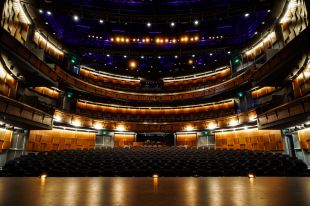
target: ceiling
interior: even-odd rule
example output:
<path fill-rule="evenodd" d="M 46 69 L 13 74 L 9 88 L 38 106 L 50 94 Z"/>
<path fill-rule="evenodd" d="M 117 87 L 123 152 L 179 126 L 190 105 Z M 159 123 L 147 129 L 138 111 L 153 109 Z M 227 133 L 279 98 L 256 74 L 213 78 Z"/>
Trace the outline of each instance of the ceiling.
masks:
<path fill-rule="evenodd" d="M 258 37 L 264 26 L 274 21 L 270 15 L 276 1 L 266 0 L 155 0 L 74 0 L 28 0 L 28 5 L 37 12 L 37 22 L 45 27 L 50 33 L 78 56 L 81 64 L 101 70 L 114 73 L 149 78 L 157 78 L 190 74 L 214 69 L 221 66 L 228 65 L 232 56 L 240 51 L 246 43 Z M 130 64 L 133 60 L 138 65 L 134 68 L 130 68 Z M 182 37 L 189 37 L 188 42 L 181 42 Z M 124 38 L 124 42 L 116 42 L 116 38 Z M 196 37 L 198 41 L 190 41 L 191 37 Z M 148 43 L 142 42 L 145 38 L 149 39 Z M 163 43 L 157 43 L 157 39 L 162 39 Z"/>

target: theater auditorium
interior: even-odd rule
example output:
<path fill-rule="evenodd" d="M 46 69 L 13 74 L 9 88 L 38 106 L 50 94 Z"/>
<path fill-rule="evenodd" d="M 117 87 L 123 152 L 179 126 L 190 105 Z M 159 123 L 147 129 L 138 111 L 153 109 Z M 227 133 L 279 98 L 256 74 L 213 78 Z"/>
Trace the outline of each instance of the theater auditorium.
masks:
<path fill-rule="evenodd" d="M 310 37 L 309 24 L 310 0 L 33 0 L 1 0 L 0 6 L 0 206 L 78 205 L 149 206 L 155 205 L 196 206 L 205 205 L 220 206 L 310 205 Z"/>

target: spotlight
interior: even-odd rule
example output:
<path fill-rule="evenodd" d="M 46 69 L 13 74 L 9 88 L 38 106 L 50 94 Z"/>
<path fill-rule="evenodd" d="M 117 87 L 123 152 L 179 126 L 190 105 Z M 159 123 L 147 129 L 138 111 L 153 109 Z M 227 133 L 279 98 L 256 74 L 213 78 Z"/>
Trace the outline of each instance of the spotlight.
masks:
<path fill-rule="evenodd" d="M 110 55 L 108 54 L 105 56 L 110 57 Z"/>
<path fill-rule="evenodd" d="M 51 16 L 49 15 L 53 14 L 49 11 L 47 11 L 47 15 Z"/>
<path fill-rule="evenodd" d="M 245 13 L 244 16 L 245 18 L 246 16 L 246 18 L 250 16 L 250 14 L 249 13 Z"/>
<path fill-rule="evenodd" d="M 194 25 L 197 25 L 195 26 L 199 25 L 199 21 L 197 20 L 195 20 L 194 23 Z"/>
<path fill-rule="evenodd" d="M 174 27 L 175 25 L 174 21 L 173 23 L 172 21 L 170 24 L 171 27 Z"/>
<path fill-rule="evenodd" d="M 151 23 L 149 21 L 146 25 L 148 25 L 146 26 L 150 28 L 151 27 Z"/>
<path fill-rule="evenodd" d="M 79 17 L 76 15 L 74 15 L 73 18 L 74 21 L 79 21 Z"/>
<path fill-rule="evenodd" d="M 208 54 L 211 56 L 213 56 L 213 53 Z"/>
<path fill-rule="evenodd" d="M 251 173 L 249 173 L 248 176 L 248 178 L 252 179 L 256 177 L 255 174 Z"/>
<path fill-rule="evenodd" d="M 62 120 L 62 117 L 60 116 L 54 116 L 54 121 L 59 122 L 63 121 Z"/>
<path fill-rule="evenodd" d="M 175 59 L 179 59 L 178 58 L 177 54 L 176 56 L 174 56 Z"/>
<path fill-rule="evenodd" d="M 127 55 L 122 56 L 125 58 L 127 58 Z"/>
<path fill-rule="evenodd" d="M 103 24 L 104 22 L 101 18 L 99 21 L 100 24 Z"/>
<path fill-rule="evenodd" d="M 158 56 L 158 59 L 161 59 L 161 56 Z"/>
<path fill-rule="evenodd" d="M 231 54 L 231 51 L 228 51 L 227 54 Z"/>
<path fill-rule="evenodd" d="M 189 65 L 193 64 L 193 60 L 191 58 L 188 62 L 188 64 L 191 64 Z"/>
<path fill-rule="evenodd" d="M 39 13 L 41 13 L 42 15 L 43 11 L 42 9 L 41 9 L 39 9 Z"/>
<path fill-rule="evenodd" d="M 43 174 L 39 177 L 42 179 L 46 179 L 47 178 L 47 174 Z"/>
<path fill-rule="evenodd" d="M 78 120 L 74 120 L 73 122 L 72 120 L 72 125 L 76 127 L 80 127 L 81 126 L 81 122 Z"/>

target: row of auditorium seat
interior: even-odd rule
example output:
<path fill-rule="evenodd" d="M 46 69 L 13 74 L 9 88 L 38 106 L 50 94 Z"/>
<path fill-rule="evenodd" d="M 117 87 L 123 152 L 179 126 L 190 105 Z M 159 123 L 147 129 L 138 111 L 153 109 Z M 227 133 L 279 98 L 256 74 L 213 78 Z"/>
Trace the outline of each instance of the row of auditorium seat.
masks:
<path fill-rule="evenodd" d="M 3 168 L 1 176 L 39 176 L 43 174 L 50 176 L 132 176 L 151 176 L 155 174 L 162 176 L 246 176 L 251 172 L 258 176 L 309 176 L 306 164 L 302 161 L 292 157 L 278 153 L 263 152 L 259 151 L 219 150 L 176 147 L 135 147 L 133 148 L 107 148 L 83 150 L 70 150 L 43 152 L 35 154 L 31 153 L 7 162 Z"/>

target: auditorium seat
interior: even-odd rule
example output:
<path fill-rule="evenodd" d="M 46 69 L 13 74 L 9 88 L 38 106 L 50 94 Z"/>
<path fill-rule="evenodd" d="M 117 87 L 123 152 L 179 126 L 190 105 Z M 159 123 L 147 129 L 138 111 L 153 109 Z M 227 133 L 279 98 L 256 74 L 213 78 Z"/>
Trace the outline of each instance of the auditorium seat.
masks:
<path fill-rule="evenodd" d="M 154 174 L 161 176 L 246 176 L 251 172 L 259 176 L 309 176 L 306 164 L 299 159 L 278 153 L 274 153 L 263 151 L 235 150 L 220 150 L 199 148 L 169 147 L 133 147 L 131 148 L 115 148 L 85 149 L 54 151 L 33 153 L 28 154 L 7 162 L 2 171 L 2 176 L 39 176 L 44 173 L 50 176 L 119 176 L 128 177 L 135 176 L 139 177 L 146 176 L 151 176 Z"/>

